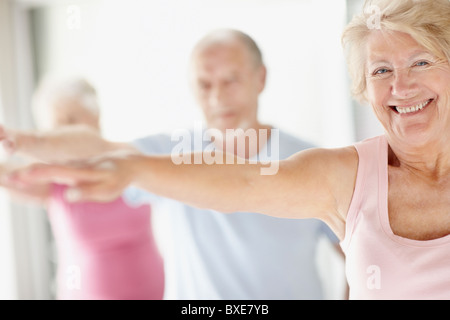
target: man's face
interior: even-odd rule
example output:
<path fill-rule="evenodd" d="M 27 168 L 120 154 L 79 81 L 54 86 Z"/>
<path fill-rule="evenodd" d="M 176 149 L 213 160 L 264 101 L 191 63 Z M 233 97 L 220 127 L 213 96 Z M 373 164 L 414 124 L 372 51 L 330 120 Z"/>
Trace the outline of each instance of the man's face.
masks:
<path fill-rule="evenodd" d="M 257 117 L 258 97 L 264 88 L 265 82 L 265 66 L 257 66 L 246 48 L 240 42 L 231 42 L 227 44 L 213 45 L 198 51 L 193 57 L 192 65 L 193 87 L 194 94 L 204 114 L 208 127 L 221 130 L 241 128 L 245 130 L 257 125 Z"/>

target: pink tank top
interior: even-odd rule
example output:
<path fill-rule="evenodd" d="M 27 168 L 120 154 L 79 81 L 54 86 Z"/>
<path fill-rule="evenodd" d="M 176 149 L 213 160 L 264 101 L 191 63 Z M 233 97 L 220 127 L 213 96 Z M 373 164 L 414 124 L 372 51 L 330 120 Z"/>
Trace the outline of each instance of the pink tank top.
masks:
<path fill-rule="evenodd" d="M 350 299 L 450 299 L 450 235 L 441 238 L 425 241 L 414 240 L 395 235 L 390 227 L 388 212 L 388 144 L 384 135 L 366 140 L 355 145 L 359 156 L 359 163 L 354 193 L 347 217 L 345 237 L 341 244 L 342 248 L 346 255 L 346 274 L 350 289 Z"/>
<path fill-rule="evenodd" d="M 57 272 L 56 287 L 58 299 L 108 300 L 139 299 L 162 299 L 164 286 L 163 264 L 155 243 L 151 229 L 150 207 L 147 205 L 136 208 L 131 208 L 120 198 L 110 203 L 69 203 L 64 200 L 64 193 L 65 187 L 58 185 L 53 185 L 50 203 L 47 209 L 50 223 L 54 235 L 57 252 Z"/>

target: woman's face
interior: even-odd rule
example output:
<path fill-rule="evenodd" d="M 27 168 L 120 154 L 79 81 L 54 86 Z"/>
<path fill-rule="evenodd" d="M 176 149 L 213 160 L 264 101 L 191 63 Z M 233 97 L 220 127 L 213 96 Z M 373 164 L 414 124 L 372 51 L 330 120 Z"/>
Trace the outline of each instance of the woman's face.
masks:
<path fill-rule="evenodd" d="M 68 126 L 77 125 L 85 125 L 90 127 L 94 129 L 99 129 L 99 120 L 98 116 L 89 111 L 81 105 L 78 101 L 71 99 L 59 99 L 53 106 L 52 128 L 55 129 Z"/>
<path fill-rule="evenodd" d="M 367 90 L 367 97 L 379 120 L 383 125 L 390 140 L 402 144 L 421 146 L 442 139 L 447 139 L 450 134 L 450 68 L 448 62 L 439 59 L 417 43 L 410 35 L 401 32 L 385 33 L 378 31 L 373 31 L 369 37 L 367 44 L 366 78 Z"/>

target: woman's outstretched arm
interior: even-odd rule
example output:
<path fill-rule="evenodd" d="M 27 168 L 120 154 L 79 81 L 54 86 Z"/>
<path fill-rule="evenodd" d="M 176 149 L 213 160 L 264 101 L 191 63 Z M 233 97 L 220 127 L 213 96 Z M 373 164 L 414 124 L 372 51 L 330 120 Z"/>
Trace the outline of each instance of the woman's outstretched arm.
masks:
<path fill-rule="evenodd" d="M 275 174 L 262 174 L 264 168 L 268 166 L 260 163 L 251 163 L 227 154 L 215 154 L 214 159 L 223 159 L 212 164 L 199 161 L 200 157 L 212 156 L 204 154 L 190 154 L 191 160 L 180 164 L 175 164 L 170 155 L 164 156 L 147 156 L 137 153 L 105 156 L 92 162 L 75 167 L 55 165 L 36 165 L 25 171 L 17 171 L 10 179 L 18 181 L 47 181 L 51 180 L 64 181 L 73 187 L 68 189 L 67 197 L 73 201 L 109 201 L 120 195 L 127 186 L 132 185 L 162 196 L 175 199 L 197 207 L 212 209 L 223 212 L 234 212 L 239 211 L 256 212 L 283 218 L 317 218 L 326 221 L 333 229 L 342 228 L 352 195 L 356 177 L 358 158 L 354 147 L 336 149 L 311 149 L 300 152 L 285 160 L 270 163 L 279 167 Z"/>
<path fill-rule="evenodd" d="M 130 144 L 109 141 L 103 138 L 99 132 L 87 126 L 81 125 L 73 125 L 44 132 L 16 130 L 8 129 L 0 125 L 0 140 L 8 153 L 20 155 L 35 160 L 47 162 L 63 162 L 85 160 L 95 156 L 98 156 L 106 152 L 110 152 L 116 150 L 129 150 L 133 148 Z"/>
<path fill-rule="evenodd" d="M 19 184 L 9 183 L 5 178 L 13 169 L 8 165 L 4 163 L 0 163 L 0 188 L 4 189 L 13 199 L 19 202 L 23 203 L 23 202 L 36 205 L 42 206 L 46 206 L 50 195 L 50 183 L 43 181 L 38 181 L 31 183 L 23 184 Z"/>

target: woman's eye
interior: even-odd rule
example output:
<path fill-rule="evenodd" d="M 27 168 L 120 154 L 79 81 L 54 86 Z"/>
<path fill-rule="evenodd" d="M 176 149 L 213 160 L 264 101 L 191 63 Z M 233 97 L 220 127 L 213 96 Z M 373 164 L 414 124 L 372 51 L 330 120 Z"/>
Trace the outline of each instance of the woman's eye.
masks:
<path fill-rule="evenodd" d="M 376 70 L 373 72 L 373 75 L 381 75 L 385 74 L 389 72 L 389 69 L 385 68 L 381 68 Z"/>
<path fill-rule="evenodd" d="M 415 62 L 415 66 L 425 66 L 429 65 L 429 62 L 425 61 L 420 61 L 416 63 Z"/>

